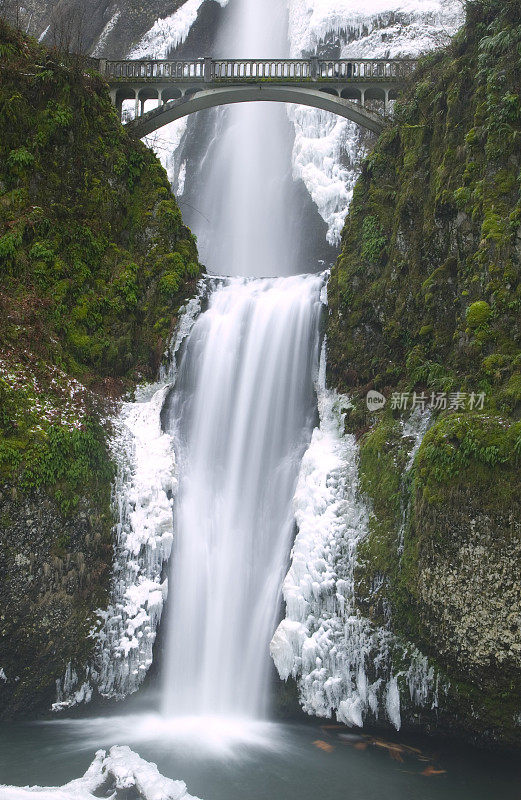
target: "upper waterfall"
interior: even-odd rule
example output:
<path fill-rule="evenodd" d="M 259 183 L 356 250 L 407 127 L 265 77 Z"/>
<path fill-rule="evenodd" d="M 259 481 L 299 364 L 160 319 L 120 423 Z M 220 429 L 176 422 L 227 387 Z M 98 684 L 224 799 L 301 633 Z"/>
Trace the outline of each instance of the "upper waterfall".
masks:
<path fill-rule="evenodd" d="M 239 104 L 217 112 L 217 133 L 205 180 L 205 188 L 197 203 L 209 222 L 199 234 L 198 242 L 202 260 L 212 272 L 223 275 L 270 276 L 293 274 L 300 270 L 294 213 L 296 202 L 291 162 L 292 128 L 282 104 Z M 216 45 L 217 57 L 282 58 L 290 55 L 287 34 L 287 6 L 277 0 L 242 0 L 231 3 L 226 22 L 219 31 Z"/>
<path fill-rule="evenodd" d="M 171 567 L 171 587 L 166 656 L 163 667 L 164 711 L 168 714 L 226 714 L 259 716 L 267 706 L 267 684 L 270 666 L 268 645 L 277 621 L 283 575 L 286 569 L 294 524 L 292 501 L 301 458 L 310 438 L 316 415 L 314 380 L 318 364 L 320 299 L 324 276 L 298 276 L 282 279 L 254 281 L 234 278 L 220 285 L 211 295 L 208 310 L 197 319 L 186 342 L 175 386 L 163 414 L 176 445 L 181 482 L 175 508 L 175 536 Z"/>

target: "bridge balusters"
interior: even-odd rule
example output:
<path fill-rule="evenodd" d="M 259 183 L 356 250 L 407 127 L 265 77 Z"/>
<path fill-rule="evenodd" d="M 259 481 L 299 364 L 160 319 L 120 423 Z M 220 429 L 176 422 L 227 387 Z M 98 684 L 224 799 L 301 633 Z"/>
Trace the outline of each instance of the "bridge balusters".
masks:
<path fill-rule="evenodd" d="M 416 64 L 415 60 L 373 59 L 320 59 L 316 56 L 308 59 L 224 59 L 214 60 L 209 58 L 193 60 L 139 60 L 99 61 L 99 67 L 110 83 L 124 82 L 131 85 L 140 81 L 177 82 L 182 84 L 191 81 L 210 83 L 214 81 L 247 81 L 266 80 L 296 82 L 311 78 L 335 84 L 353 81 L 382 83 L 402 81 L 409 76 Z M 361 89 L 362 101 L 365 90 L 363 85 Z M 382 89 L 387 93 L 389 88 L 384 85 Z"/>

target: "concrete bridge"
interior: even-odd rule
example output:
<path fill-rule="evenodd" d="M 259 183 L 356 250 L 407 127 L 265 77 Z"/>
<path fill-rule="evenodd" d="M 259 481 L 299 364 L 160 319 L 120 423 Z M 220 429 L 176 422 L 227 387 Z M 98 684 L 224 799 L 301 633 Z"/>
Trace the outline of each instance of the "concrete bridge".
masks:
<path fill-rule="evenodd" d="M 390 105 L 414 69 L 416 62 L 411 60 L 354 59 L 326 60 L 313 57 L 309 59 L 294 59 L 216 60 L 208 58 L 188 61 L 152 60 L 139 61 L 133 60 L 113 61 L 100 59 L 96 65 L 109 84 L 112 101 L 121 113 L 124 100 L 134 100 L 135 114 L 127 122 L 128 131 L 139 139 L 168 123 L 200 110 L 226 104 L 257 101 L 273 101 L 306 105 L 335 113 L 377 133 L 382 130 Z M 367 101 L 378 101 L 384 115 L 367 107 Z M 157 107 L 145 112 L 145 102 L 157 101 Z"/>

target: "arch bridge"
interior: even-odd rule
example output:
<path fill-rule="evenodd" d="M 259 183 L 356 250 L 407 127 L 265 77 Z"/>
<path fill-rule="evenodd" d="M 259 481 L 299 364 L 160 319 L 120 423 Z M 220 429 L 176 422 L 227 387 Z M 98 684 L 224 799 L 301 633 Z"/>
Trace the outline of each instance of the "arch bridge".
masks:
<path fill-rule="evenodd" d="M 390 105 L 417 65 L 414 60 L 351 59 L 326 60 L 313 57 L 309 59 L 245 59 L 150 60 L 125 60 L 115 61 L 100 59 L 97 63 L 98 68 L 109 84 L 112 101 L 121 114 L 124 101 L 135 101 L 133 119 L 124 119 L 131 134 L 140 139 L 166 124 L 200 110 L 226 104 L 256 101 L 274 101 L 306 105 L 335 113 L 377 133 L 382 130 Z M 384 115 L 367 107 L 367 101 L 378 101 Z M 157 101 L 157 107 L 145 112 L 146 101 Z"/>

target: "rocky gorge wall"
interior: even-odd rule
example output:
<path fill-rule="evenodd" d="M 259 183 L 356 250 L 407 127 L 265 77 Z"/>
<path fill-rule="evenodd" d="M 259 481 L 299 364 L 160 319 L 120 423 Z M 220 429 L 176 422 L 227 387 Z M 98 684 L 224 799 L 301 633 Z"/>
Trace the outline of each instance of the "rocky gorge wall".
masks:
<path fill-rule="evenodd" d="M 423 651 L 445 687 L 435 708 L 408 712 L 408 723 L 419 722 L 426 728 L 457 730 L 474 739 L 519 745 L 521 696 L 521 527 L 520 523 L 521 391 L 521 202 L 520 189 L 521 93 L 519 3 L 478 0 L 466 4 L 466 23 L 449 47 L 424 58 L 403 100 L 396 104 L 395 118 L 364 163 L 342 237 L 342 250 L 329 282 L 328 378 L 331 385 L 350 394 L 354 406 L 346 411 L 346 428 L 357 435 L 360 448 L 360 490 L 370 507 L 369 532 L 358 548 L 355 583 L 359 614 Z M 427 431 L 410 464 L 403 429 L 413 409 L 429 415 Z M 369 410 L 365 400 L 368 390 L 380 392 L 380 410 Z"/>
<path fill-rule="evenodd" d="M 194 237 L 184 225 L 164 171 L 154 154 L 127 136 L 111 105 L 105 85 L 80 62 L 44 47 L 0 22 L 0 478 L 0 715 L 31 714 L 48 709 L 56 697 L 56 680 L 63 677 L 68 662 L 84 665 L 94 644 L 87 634 L 97 621 L 94 611 L 107 601 L 113 558 L 111 487 L 115 471 L 108 445 L 112 430 L 108 419 L 120 397 L 137 383 L 154 378 L 181 305 L 192 291 L 201 272 Z"/>

